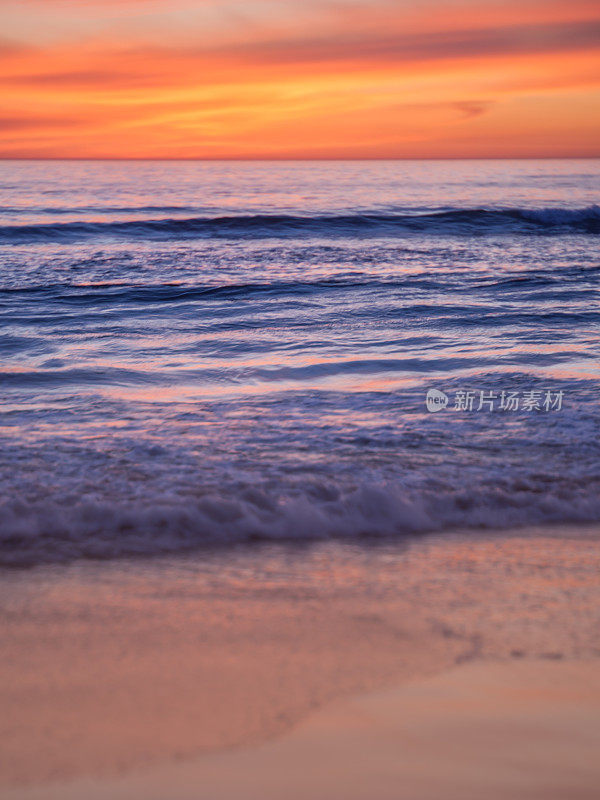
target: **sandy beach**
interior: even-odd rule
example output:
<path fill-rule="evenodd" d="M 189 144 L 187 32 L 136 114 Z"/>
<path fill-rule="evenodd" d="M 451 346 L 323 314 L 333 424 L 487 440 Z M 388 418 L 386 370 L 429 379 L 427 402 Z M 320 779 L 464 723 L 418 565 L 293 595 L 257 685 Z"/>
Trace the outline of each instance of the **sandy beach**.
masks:
<path fill-rule="evenodd" d="M 597 527 L 416 537 L 401 544 L 322 543 L 303 548 L 283 544 L 207 552 L 191 557 L 74 564 L 3 573 L 1 588 L 3 657 L 1 668 L 2 798 L 228 797 L 288 797 L 411 798 L 449 797 L 588 798 L 596 795 L 600 774 L 591 755 L 600 735 L 598 660 L 600 535 Z"/>
<path fill-rule="evenodd" d="M 578 661 L 561 664 L 538 661 L 514 663 L 471 663 L 426 680 L 412 681 L 398 689 L 369 694 L 337 702 L 310 716 L 288 735 L 267 744 L 136 770 L 121 777 L 85 778 L 71 782 L 6 792 L 10 800 L 127 800 L 131 798 L 187 800 L 211 798 L 260 800 L 326 798 L 333 800 L 359 800 L 375 797 L 385 800 L 435 800 L 440 797 L 456 800 L 517 798 L 531 800 L 596 799 L 600 778 L 597 755 L 600 744 L 600 674 L 596 662 Z"/>

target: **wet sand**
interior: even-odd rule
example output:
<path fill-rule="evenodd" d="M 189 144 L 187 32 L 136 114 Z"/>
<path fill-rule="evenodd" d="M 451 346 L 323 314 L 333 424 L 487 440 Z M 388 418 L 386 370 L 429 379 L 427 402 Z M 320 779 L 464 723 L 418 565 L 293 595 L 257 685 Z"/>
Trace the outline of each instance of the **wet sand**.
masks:
<path fill-rule="evenodd" d="M 0 593 L 3 651 L 0 675 L 2 798 L 134 797 L 279 797 L 344 798 L 514 797 L 592 797 L 597 793 L 598 773 L 587 754 L 598 742 L 598 670 L 600 651 L 600 536 L 597 529 L 428 536 L 403 544 L 323 544 L 304 549 L 281 545 L 142 562 L 84 563 L 3 574 Z"/>
<path fill-rule="evenodd" d="M 375 797 L 379 800 L 501 800 L 596 800 L 600 783 L 600 673 L 595 662 L 554 663 L 529 661 L 517 663 L 473 663 L 424 681 L 412 682 L 401 688 L 337 702 L 310 717 L 282 739 L 254 748 L 201 757 L 193 761 L 151 768 L 116 779 L 84 779 L 68 784 L 6 793 L 7 800 L 165 800 L 214 800 L 280 800 L 283 796 L 292 800 L 361 800 Z"/>

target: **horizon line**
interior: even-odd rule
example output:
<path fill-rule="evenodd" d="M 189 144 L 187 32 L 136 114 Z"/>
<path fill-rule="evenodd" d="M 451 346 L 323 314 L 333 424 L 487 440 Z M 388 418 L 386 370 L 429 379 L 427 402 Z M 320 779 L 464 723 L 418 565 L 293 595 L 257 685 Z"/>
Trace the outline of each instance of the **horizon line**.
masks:
<path fill-rule="evenodd" d="M 0 161 L 71 161 L 75 162 L 84 161 L 159 161 L 230 162 L 288 162 L 363 161 L 471 161 L 560 160 L 600 160 L 600 153 L 591 155 L 565 155 L 469 156 L 423 156 L 415 157 L 407 156 L 327 157 L 320 156 L 312 157 L 255 157 L 251 156 L 207 157 L 174 157 L 116 156 L 0 156 Z"/>

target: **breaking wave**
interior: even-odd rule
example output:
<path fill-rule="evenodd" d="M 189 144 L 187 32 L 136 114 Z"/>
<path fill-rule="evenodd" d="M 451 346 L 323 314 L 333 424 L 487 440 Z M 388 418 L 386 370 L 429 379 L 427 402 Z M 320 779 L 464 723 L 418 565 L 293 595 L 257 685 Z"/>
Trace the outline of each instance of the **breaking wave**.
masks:
<path fill-rule="evenodd" d="M 58 242 L 63 243 L 98 238 L 171 240 L 191 238 L 274 238 L 306 236 L 346 237 L 351 236 L 400 236 L 413 233 L 456 235 L 517 234 L 563 234 L 567 232 L 590 234 L 600 234 L 600 206 L 594 205 L 583 209 L 556 208 L 538 209 L 512 208 L 490 209 L 455 209 L 434 211 L 426 213 L 360 213 L 340 215 L 328 214 L 310 216 L 265 214 L 113 221 L 107 222 L 74 221 L 70 222 L 0 226 L 0 244 L 14 244 L 41 242 Z"/>
<path fill-rule="evenodd" d="M 0 507 L 0 566 L 25 567 L 46 563 L 56 563 L 81 558 L 101 559 L 181 553 L 212 547 L 262 541 L 307 542 L 326 539 L 395 538 L 413 534 L 454 529 L 512 528 L 535 524 L 600 522 L 600 494 L 597 485 L 566 488 L 559 479 L 556 486 L 541 486 L 534 480 L 515 480 L 491 489 L 483 485 L 467 488 L 455 487 L 444 492 L 422 489 L 417 492 L 391 483 L 365 484 L 345 490 L 332 484 L 307 486 L 286 496 L 257 486 L 240 487 L 237 493 L 211 491 L 192 498 L 167 494 L 147 500 L 115 502 L 111 499 L 59 497 L 25 504 L 22 500 L 6 500 Z"/>

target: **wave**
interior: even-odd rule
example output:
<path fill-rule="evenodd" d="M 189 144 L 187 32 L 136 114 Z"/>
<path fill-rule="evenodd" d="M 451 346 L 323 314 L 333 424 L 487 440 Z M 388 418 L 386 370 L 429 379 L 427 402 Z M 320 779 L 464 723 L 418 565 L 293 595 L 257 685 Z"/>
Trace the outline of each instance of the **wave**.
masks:
<path fill-rule="evenodd" d="M 409 276 L 403 279 L 385 279 L 357 277 L 335 277 L 312 280 L 275 280 L 268 282 L 253 282 L 214 284 L 185 284 L 181 283 L 131 284 L 121 282 L 85 283 L 62 283 L 34 284 L 26 286 L 0 286 L 0 297 L 31 297 L 85 306 L 91 302 L 95 305 L 121 303 L 157 304 L 215 300 L 246 299 L 258 296 L 291 295 L 307 295 L 330 291 L 359 289 L 392 289 L 409 285 L 413 288 L 437 288 L 439 283 L 434 276 Z"/>
<path fill-rule="evenodd" d="M 0 213 L 5 213 L 17 215 L 21 214 L 28 215 L 33 214 L 66 215 L 97 213 L 133 213 L 180 212 L 197 212 L 201 210 L 197 206 L 185 205 L 146 205 L 140 206 L 98 205 L 76 206 L 0 206 Z"/>
<path fill-rule="evenodd" d="M 361 213 L 337 215 L 277 215 L 263 214 L 208 217 L 171 218 L 101 222 L 74 222 L 0 226 L 0 244 L 15 244 L 43 242 L 66 243 L 88 239 L 101 238 L 168 240 L 192 238 L 254 238 L 312 236 L 327 237 L 366 236 L 390 236 L 420 233 L 456 235 L 519 234 L 561 234 L 567 232 L 589 234 L 600 234 L 600 207 L 595 205 L 580 209 L 557 208 L 537 209 L 513 208 L 491 209 L 454 209 L 421 213 Z"/>
<path fill-rule="evenodd" d="M 400 289 L 415 292 L 412 303 L 405 297 L 402 309 L 403 315 L 431 316 L 432 306 L 423 303 L 418 292 L 443 289 L 447 294 L 446 302 L 437 306 L 439 314 L 452 315 L 452 324 L 475 319 L 478 324 L 498 323 L 503 317 L 514 319 L 515 309 L 486 308 L 484 314 L 478 301 L 472 295 L 470 304 L 461 299 L 460 303 L 451 302 L 453 294 L 464 297 L 466 291 L 486 297 L 496 294 L 505 297 L 515 293 L 520 299 L 545 297 L 554 300 L 580 299 L 593 296 L 595 289 L 582 281 L 587 278 L 593 280 L 600 267 L 579 268 L 575 270 L 558 265 L 549 270 L 534 270 L 525 273 L 466 277 L 459 282 L 454 276 L 428 270 L 417 274 L 392 275 L 367 275 L 361 272 L 310 279 L 276 279 L 252 282 L 215 282 L 197 283 L 180 281 L 162 282 L 93 281 L 89 282 L 49 282 L 0 286 L 0 310 L 15 301 L 61 304 L 72 309 L 84 309 L 113 306 L 116 314 L 120 307 L 168 306 L 174 308 L 191 303 L 222 303 L 232 301 L 255 302 L 268 301 L 274 298 L 286 298 L 291 301 L 337 293 L 362 293 L 363 297 L 381 297 Z M 554 308 L 549 312 L 562 318 L 570 314 L 581 320 L 598 318 L 596 309 L 579 309 L 575 311 Z M 527 315 L 529 319 L 549 313 L 544 306 L 531 309 Z M 370 308 L 365 299 L 362 313 L 368 316 Z M 372 313 L 381 314 L 381 305 L 375 305 Z"/>
<path fill-rule="evenodd" d="M 75 502 L 69 497 L 27 503 L 13 498 L 0 505 L 0 567 L 22 567 L 82 559 L 107 559 L 189 552 L 208 547 L 225 547 L 242 543 L 273 541 L 302 542 L 330 539 L 396 538 L 416 534 L 457 529 L 503 529 L 535 524 L 600 522 L 600 497 L 597 486 L 571 488 L 514 482 L 492 490 L 484 486 L 416 494 L 389 483 L 361 485 L 345 492 L 334 486 L 321 485 L 284 497 L 273 496 L 262 488 L 245 487 L 236 494 L 211 492 L 195 499 L 170 495 L 147 502 L 113 502 L 84 498 Z"/>

